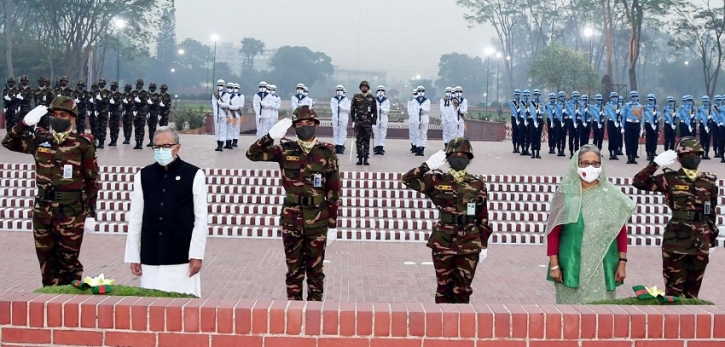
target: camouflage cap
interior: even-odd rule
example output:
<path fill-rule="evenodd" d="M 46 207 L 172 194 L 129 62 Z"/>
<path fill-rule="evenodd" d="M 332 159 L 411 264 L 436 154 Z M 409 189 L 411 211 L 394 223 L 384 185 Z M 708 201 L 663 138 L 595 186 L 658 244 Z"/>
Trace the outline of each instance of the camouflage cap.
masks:
<path fill-rule="evenodd" d="M 79 80 L 77 83 L 77 85 L 84 85 L 85 87 L 85 81 L 83 80 Z"/>
<path fill-rule="evenodd" d="M 136 82 L 137 86 L 139 84 L 143 85 L 144 83 L 143 79 L 137 79 Z"/>
<path fill-rule="evenodd" d="M 163 89 L 168 89 L 168 86 L 166 84 L 162 84 L 160 88 Z"/>
<path fill-rule="evenodd" d="M 314 120 L 317 125 L 321 124 L 320 123 L 318 116 L 315 110 L 311 108 L 307 105 L 303 105 L 296 108 L 292 115 L 293 124 L 299 121 L 310 119 L 310 120 Z"/>
<path fill-rule="evenodd" d="M 27 75 L 22 75 L 20 79 L 20 81 L 28 81 L 28 79 Z"/>
<path fill-rule="evenodd" d="M 111 86 L 118 86 L 118 82 L 116 81 L 112 81 L 111 84 Z"/>
<path fill-rule="evenodd" d="M 156 84 L 157 83 L 150 83 L 149 86 L 149 88 L 155 88 L 157 87 Z"/>
<path fill-rule="evenodd" d="M 360 81 L 359 88 L 360 88 L 364 85 L 368 87 L 369 89 L 370 87 L 370 86 L 368 82 L 364 80 L 361 83 Z"/>
<path fill-rule="evenodd" d="M 78 117 L 78 108 L 73 98 L 68 97 L 64 96 L 60 96 L 53 99 L 48 109 L 52 111 L 63 111 L 70 112 L 74 117 Z"/>
<path fill-rule="evenodd" d="M 100 78 L 98 84 L 105 84 L 107 83 L 106 80 L 101 78 L 101 80 Z"/>
<path fill-rule="evenodd" d="M 66 76 L 62 76 L 60 80 L 61 82 L 64 81 L 68 82 L 68 77 Z"/>
<path fill-rule="evenodd" d="M 472 146 L 469 140 L 462 137 L 458 137 L 453 139 L 449 141 L 446 151 L 446 156 L 449 156 L 454 153 L 465 153 L 469 159 L 473 159 L 474 156 L 472 150 Z"/>
<path fill-rule="evenodd" d="M 698 153 L 705 153 L 699 141 L 693 137 L 687 136 L 689 137 L 684 137 L 680 139 L 676 146 L 676 151 L 678 155 L 683 154 L 695 152 Z"/>
<path fill-rule="evenodd" d="M 7 80 L 7 82 L 15 82 L 15 81 L 14 77 L 8 77 Z"/>

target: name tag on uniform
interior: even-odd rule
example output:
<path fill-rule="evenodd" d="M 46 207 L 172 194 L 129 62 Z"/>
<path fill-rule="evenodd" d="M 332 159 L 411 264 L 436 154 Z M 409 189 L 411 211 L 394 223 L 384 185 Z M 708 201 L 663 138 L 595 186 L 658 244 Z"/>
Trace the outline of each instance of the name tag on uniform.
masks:
<path fill-rule="evenodd" d="M 470 216 L 472 216 L 476 215 L 476 203 L 474 202 L 469 202 L 468 204 L 467 202 L 467 207 L 466 214 Z"/>
<path fill-rule="evenodd" d="M 50 148 L 40 147 L 38 148 L 38 152 L 43 153 L 50 153 L 51 151 L 51 149 Z"/>
<path fill-rule="evenodd" d="M 286 159 L 288 161 L 299 161 L 300 159 L 300 157 L 296 156 L 287 156 Z"/>
<path fill-rule="evenodd" d="M 675 185 L 674 188 L 674 190 L 689 190 L 690 188 L 690 186 L 686 185 Z"/>
<path fill-rule="evenodd" d="M 439 185 L 435 187 L 437 188 L 435 189 L 442 190 L 452 190 L 452 186 L 448 185 Z"/>
<path fill-rule="evenodd" d="M 322 179 L 321 174 L 317 173 L 318 174 L 313 174 L 313 186 L 316 188 L 320 188 L 322 185 Z"/>
<path fill-rule="evenodd" d="M 711 201 L 710 203 L 709 201 L 704 203 L 704 214 L 709 215 L 711 212 Z"/>
<path fill-rule="evenodd" d="M 72 178 L 72 173 L 73 169 L 72 165 L 68 164 L 65 164 L 63 168 L 63 177 L 64 179 L 68 179 Z"/>

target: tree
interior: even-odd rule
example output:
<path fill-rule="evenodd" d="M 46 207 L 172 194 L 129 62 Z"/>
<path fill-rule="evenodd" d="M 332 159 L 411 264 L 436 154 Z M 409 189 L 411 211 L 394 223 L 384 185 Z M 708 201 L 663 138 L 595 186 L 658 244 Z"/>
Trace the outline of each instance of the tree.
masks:
<path fill-rule="evenodd" d="M 276 54 L 271 58 L 271 65 L 274 69 L 272 75 L 276 85 L 278 86 L 278 93 L 287 95 L 293 92 L 297 83 L 303 83 L 309 87 L 313 85 L 324 77 L 332 75 L 333 71 L 333 67 L 331 63 L 331 58 L 322 52 L 315 52 L 306 47 L 292 46 L 283 46 L 277 50 Z"/>
<path fill-rule="evenodd" d="M 415 88 L 421 86 L 425 88 L 425 96 L 430 99 L 440 96 L 437 94 L 437 90 L 432 80 L 428 79 L 411 79 L 409 82 L 412 87 Z M 431 103 L 435 104 L 434 102 Z M 465 88 L 464 91 L 465 93 Z"/>
<path fill-rule="evenodd" d="M 258 55 L 264 53 L 265 44 L 260 40 L 248 37 L 242 39 L 241 43 L 242 45 L 240 52 L 244 57 L 243 70 L 254 70 L 254 58 Z"/>
<path fill-rule="evenodd" d="M 163 10 L 157 41 L 157 53 L 156 55 L 159 61 L 166 66 L 172 66 L 175 60 L 177 54 L 175 33 L 176 29 L 175 20 L 175 9 L 172 1 L 172 3 L 170 7 Z"/>
<path fill-rule="evenodd" d="M 678 19 L 674 25 L 674 37 L 670 44 L 678 50 L 686 49 L 698 57 L 701 63 L 706 95 L 715 95 L 718 79 L 725 57 L 725 12 L 725 7 L 712 8 L 709 0 L 702 5 L 681 8 L 677 8 Z"/>
<path fill-rule="evenodd" d="M 439 66 L 438 78 L 435 84 L 437 88 L 453 87 L 458 85 L 462 86 L 468 95 L 480 95 L 484 92 L 486 85 L 487 69 L 480 57 L 471 57 L 467 55 L 455 53 L 441 55 L 438 66 Z"/>
<path fill-rule="evenodd" d="M 583 53 L 574 51 L 574 50 L 557 43 L 553 43 L 541 51 L 539 55 L 529 68 L 529 75 L 535 84 L 556 90 L 585 90 L 594 91 L 600 80 L 596 72 L 591 66 Z"/>

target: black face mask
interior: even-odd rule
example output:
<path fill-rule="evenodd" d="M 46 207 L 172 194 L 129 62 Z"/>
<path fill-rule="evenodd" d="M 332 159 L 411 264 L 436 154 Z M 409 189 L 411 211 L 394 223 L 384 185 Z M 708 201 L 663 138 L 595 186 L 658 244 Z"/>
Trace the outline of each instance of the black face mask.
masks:
<path fill-rule="evenodd" d="M 679 159 L 681 164 L 683 168 L 693 170 L 697 169 L 702 159 L 698 156 L 694 156 L 692 157 L 683 157 Z"/>
<path fill-rule="evenodd" d="M 53 117 L 51 117 L 50 122 L 51 129 L 58 133 L 61 133 L 67 131 L 71 125 L 71 121 L 68 119 L 64 119 Z"/>
<path fill-rule="evenodd" d="M 295 129 L 295 130 L 297 137 L 301 140 L 306 141 L 312 138 L 315 134 L 316 130 L 315 126 L 302 126 Z"/>
<path fill-rule="evenodd" d="M 111 88 L 111 90 L 115 92 L 118 88 L 118 86 L 114 85 L 112 85 Z"/>
<path fill-rule="evenodd" d="M 458 171 L 464 170 L 468 165 L 470 161 L 470 159 L 469 158 L 459 157 L 454 157 L 452 156 L 447 159 L 448 163 L 451 168 L 452 169 Z"/>

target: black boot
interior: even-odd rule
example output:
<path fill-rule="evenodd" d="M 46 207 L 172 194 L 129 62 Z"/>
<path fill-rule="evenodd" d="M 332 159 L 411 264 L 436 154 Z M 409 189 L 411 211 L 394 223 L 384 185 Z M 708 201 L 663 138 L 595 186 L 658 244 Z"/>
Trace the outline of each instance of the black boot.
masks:
<path fill-rule="evenodd" d="M 618 149 L 616 154 L 619 155 L 624 155 L 624 154 L 621 149 Z"/>
<path fill-rule="evenodd" d="M 356 164 L 357 166 L 358 164 L 358 166 L 363 164 L 363 156 L 360 154 L 358 154 L 358 160 Z"/>
<path fill-rule="evenodd" d="M 369 164 L 368 159 L 368 155 L 366 154 L 363 159 L 363 165 L 368 166 Z"/>
<path fill-rule="evenodd" d="M 117 139 L 114 138 L 113 137 L 108 145 L 109 147 L 113 146 L 117 146 Z"/>
<path fill-rule="evenodd" d="M 99 140 L 99 144 L 98 144 L 97 148 L 102 148 L 100 149 L 104 148 L 104 144 L 105 140 Z"/>
<path fill-rule="evenodd" d="M 550 148 L 548 155 L 549 154 L 555 154 L 555 152 L 554 148 Z"/>
<path fill-rule="evenodd" d="M 232 139 L 232 147 L 238 147 L 238 139 L 234 139 L 233 141 Z"/>
<path fill-rule="evenodd" d="M 340 145 L 335 145 L 335 150 L 336 154 L 342 154 L 340 146 L 341 147 Z"/>
<path fill-rule="evenodd" d="M 704 160 L 710 160 L 711 158 L 709 156 L 708 152 L 704 152 L 701 159 Z"/>
<path fill-rule="evenodd" d="M 519 153 L 519 146 L 515 144 L 514 146 L 514 150 L 513 153 Z"/>
<path fill-rule="evenodd" d="M 137 149 L 139 150 L 143 149 L 142 144 L 142 140 L 138 140 L 136 142 L 136 146 L 132 149 L 136 150 Z"/>
<path fill-rule="evenodd" d="M 147 143 L 146 147 L 152 147 L 153 145 L 153 140 L 150 140 L 148 144 Z"/>
<path fill-rule="evenodd" d="M 536 159 L 541 159 L 542 157 L 540 155 L 540 150 L 536 150 Z"/>
<path fill-rule="evenodd" d="M 227 140 L 226 143 L 227 144 L 223 147 L 226 149 L 233 149 L 232 145 L 231 144 L 232 141 L 231 140 Z"/>
<path fill-rule="evenodd" d="M 564 157 L 565 155 L 564 151 L 563 150 L 559 150 L 557 156 L 560 157 Z"/>
<path fill-rule="evenodd" d="M 379 146 L 375 146 L 374 149 L 374 155 L 376 155 L 380 154 L 379 150 Z"/>
<path fill-rule="evenodd" d="M 222 145 L 223 147 L 223 141 L 217 141 L 217 149 L 216 147 L 215 151 L 223 151 Z"/>
<path fill-rule="evenodd" d="M 725 163 L 725 156 L 724 154 L 721 158 L 721 162 L 720 160 L 721 163 Z"/>
<path fill-rule="evenodd" d="M 444 151 L 448 150 L 447 149 L 448 145 L 446 142 L 444 145 Z"/>
<path fill-rule="evenodd" d="M 130 144 L 130 137 L 125 137 L 125 139 L 123 143 L 124 144 Z"/>
<path fill-rule="evenodd" d="M 412 153 L 416 153 L 417 151 L 416 146 L 412 144 L 411 143 L 411 147 L 410 152 Z"/>
<path fill-rule="evenodd" d="M 536 150 L 533 150 L 532 148 L 530 157 L 533 159 L 537 158 L 536 157 Z"/>
<path fill-rule="evenodd" d="M 382 146 L 380 146 L 380 155 L 384 155 L 385 153 L 384 147 Z"/>
<path fill-rule="evenodd" d="M 416 156 L 424 156 L 424 147 L 418 147 L 418 152 L 417 150 Z"/>

